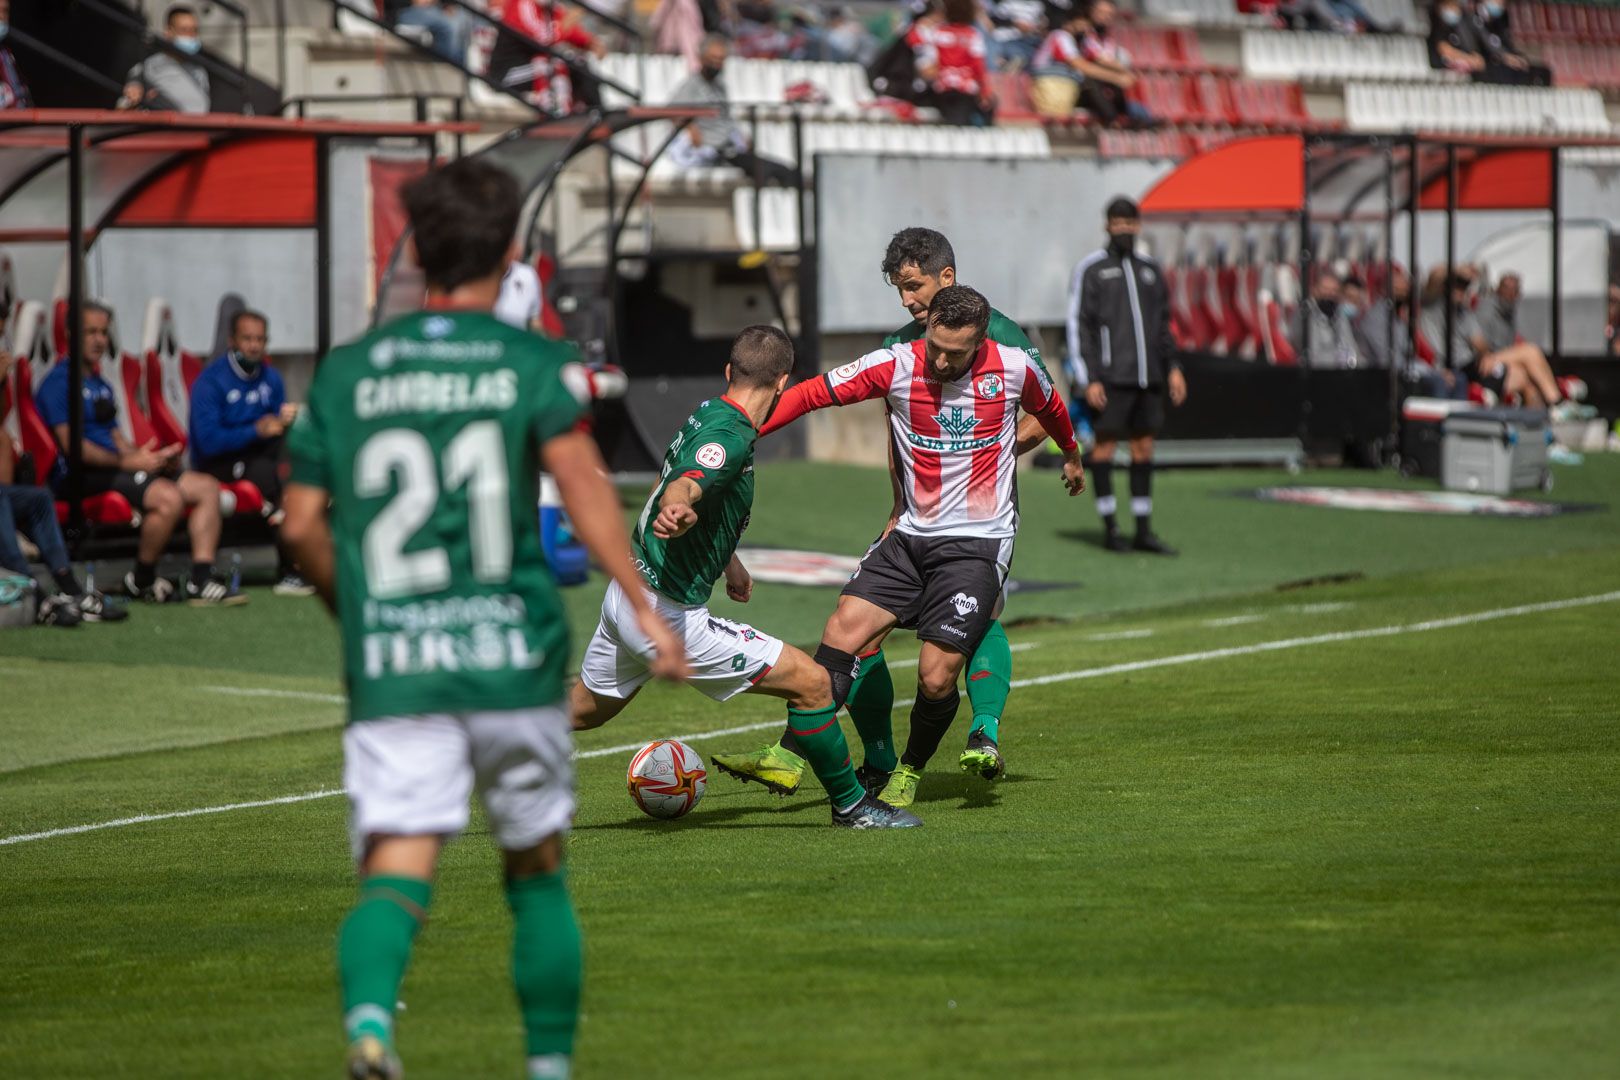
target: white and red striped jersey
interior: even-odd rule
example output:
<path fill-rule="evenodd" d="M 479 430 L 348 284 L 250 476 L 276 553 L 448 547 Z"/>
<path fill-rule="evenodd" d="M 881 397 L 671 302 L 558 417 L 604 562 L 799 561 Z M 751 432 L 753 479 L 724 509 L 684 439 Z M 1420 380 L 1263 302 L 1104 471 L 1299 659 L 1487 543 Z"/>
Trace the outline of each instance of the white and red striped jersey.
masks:
<path fill-rule="evenodd" d="M 896 528 L 911 534 L 1007 538 L 1016 534 L 1018 519 L 1015 480 L 1017 428 L 1020 408 L 1034 415 L 1066 452 L 1075 449 L 1075 438 L 1066 408 L 1044 370 L 1023 350 L 985 340 L 967 371 L 957 380 L 943 383 L 929 374 L 925 338 L 874 352 L 824 375 L 795 385 L 782 399 L 761 431 L 762 437 L 815 409 L 885 399 L 906 509 Z"/>

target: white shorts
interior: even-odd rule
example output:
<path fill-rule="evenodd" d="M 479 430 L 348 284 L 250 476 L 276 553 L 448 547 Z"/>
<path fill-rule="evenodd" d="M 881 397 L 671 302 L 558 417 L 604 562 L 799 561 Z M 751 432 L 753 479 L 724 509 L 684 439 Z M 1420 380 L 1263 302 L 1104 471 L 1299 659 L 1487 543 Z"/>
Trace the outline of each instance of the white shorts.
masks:
<path fill-rule="evenodd" d="M 350 802 L 351 841 L 356 860 L 361 860 L 372 835 L 436 835 L 449 839 L 461 832 L 469 821 L 469 798 L 475 789 L 481 796 L 497 843 L 503 850 L 525 850 L 570 826 L 575 810 L 570 712 L 563 704 L 540 708 L 383 718 L 350 724 L 344 731 L 344 783 Z"/>
<path fill-rule="evenodd" d="M 725 701 L 755 686 L 779 660 L 783 642 L 748 625 L 716 617 L 705 606 L 684 606 L 649 591 L 646 596 L 685 644 L 691 685 L 715 701 Z M 654 653 L 618 583 L 611 583 L 604 598 L 599 625 L 585 650 L 581 673 L 583 684 L 596 695 L 628 699 L 652 677 L 647 663 Z"/>

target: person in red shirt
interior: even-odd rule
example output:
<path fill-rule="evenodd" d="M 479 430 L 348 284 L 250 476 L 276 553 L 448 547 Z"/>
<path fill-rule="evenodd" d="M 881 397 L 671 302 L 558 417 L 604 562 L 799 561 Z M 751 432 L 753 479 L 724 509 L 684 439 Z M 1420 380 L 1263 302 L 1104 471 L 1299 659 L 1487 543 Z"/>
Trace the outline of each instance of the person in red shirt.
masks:
<path fill-rule="evenodd" d="M 976 23 L 977 0 L 943 0 L 943 21 L 918 20 L 906 37 L 914 52 L 918 74 L 928 82 L 931 91 L 929 103 L 936 107 L 945 123 L 962 126 L 988 126 L 993 120 L 994 104 L 989 81 L 984 37 Z"/>
<path fill-rule="evenodd" d="M 600 107 L 598 84 L 583 62 L 572 65 L 549 54 L 535 54 L 522 39 L 502 32 L 492 52 L 489 68 L 492 79 L 513 91 L 529 83 L 534 104 L 554 114 L 568 114 L 579 108 Z M 559 5 L 548 0 L 506 0 L 500 14 L 503 25 L 531 40 L 560 51 L 564 46 L 602 58 L 607 52 L 606 46 L 581 26 L 575 17 L 562 11 Z"/>

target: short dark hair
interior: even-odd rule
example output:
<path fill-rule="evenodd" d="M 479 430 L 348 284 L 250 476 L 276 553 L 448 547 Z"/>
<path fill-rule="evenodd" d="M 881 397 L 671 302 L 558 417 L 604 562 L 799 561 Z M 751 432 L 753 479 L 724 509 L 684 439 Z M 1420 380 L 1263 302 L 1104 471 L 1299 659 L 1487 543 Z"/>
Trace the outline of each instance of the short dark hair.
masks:
<path fill-rule="evenodd" d="M 758 387 L 773 387 L 782 376 L 790 373 L 794 365 L 794 349 L 790 337 L 779 328 L 769 325 L 752 325 L 740 332 L 734 341 L 730 355 L 730 383 Z"/>
<path fill-rule="evenodd" d="M 165 28 L 170 27 L 178 17 L 187 15 L 198 18 L 196 9 L 187 4 L 175 4 L 168 9 L 165 15 L 164 24 Z"/>
<path fill-rule="evenodd" d="M 886 248 L 881 267 L 885 279 L 891 281 L 906 265 L 915 265 L 925 275 L 936 277 L 946 269 L 955 267 L 954 251 L 948 239 L 938 231 L 920 227 L 902 229 L 894 235 Z"/>
<path fill-rule="evenodd" d="M 954 285 L 940 289 L 935 293 L 928 310 L 928 324 L 940 326 L 947 329 L 957 329 L 974 326 L 982 337 L 987 333 L 992 310 L 987 300 L 981 293 L 967 286 Z"/>
<path fill-rule="evenodd" d="M 1137 220 L 1141 217 L 1138 205 L 1128 197 L 1120 196 L 1110 201 L 1105 211 L 1105 219 L 1118 219 Z"/>
<path fill-rule="evenodd" d="M 266 316 L 256 310 L 245 308 L 238 311 L 231 316 L 229 327 L 229 333 L 233 338 L 238 334 L 241 322 L 249 319 L 259 321 L 268 334 L 268 320 Z"/>
<path fill-rule="evenodd" d="M 405 185 L 402 195 L 412 229 L 419 262 L 429 285 L 446 291 L 503 271 L 507 254 L 516 233 L 521 205 L 521 194 L 515 178 L 502 168 L 475 158 L 464 158 L 428 172 Z"/>

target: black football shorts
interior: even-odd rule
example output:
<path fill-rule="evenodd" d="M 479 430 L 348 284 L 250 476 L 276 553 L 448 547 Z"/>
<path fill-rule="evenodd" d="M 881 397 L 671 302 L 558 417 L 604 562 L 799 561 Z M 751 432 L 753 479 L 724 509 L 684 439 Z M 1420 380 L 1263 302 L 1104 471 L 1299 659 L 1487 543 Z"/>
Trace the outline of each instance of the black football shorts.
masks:
<path fill-rule="evenodd" d="M 1093 426 L 1098 435 L 1118 438 L 1158 434 L 1163 429 L 1166 414 L 1165 393 L 1162 387 L 1109 386 L 1105 387 L 1106 403 L 1095 419 Z"/>
<path fill-rule="evenodd" d="M 924 536 L 905 533 L 897 529 L 869 551 L 842 592 L 868 601 L 896 616 L 900 628 L 915 630 L 919 638 L 971 656 L 976 651 L 996 615 L 999 600 L 1010 569 L 1014 540 L 960 536 Z"/>

